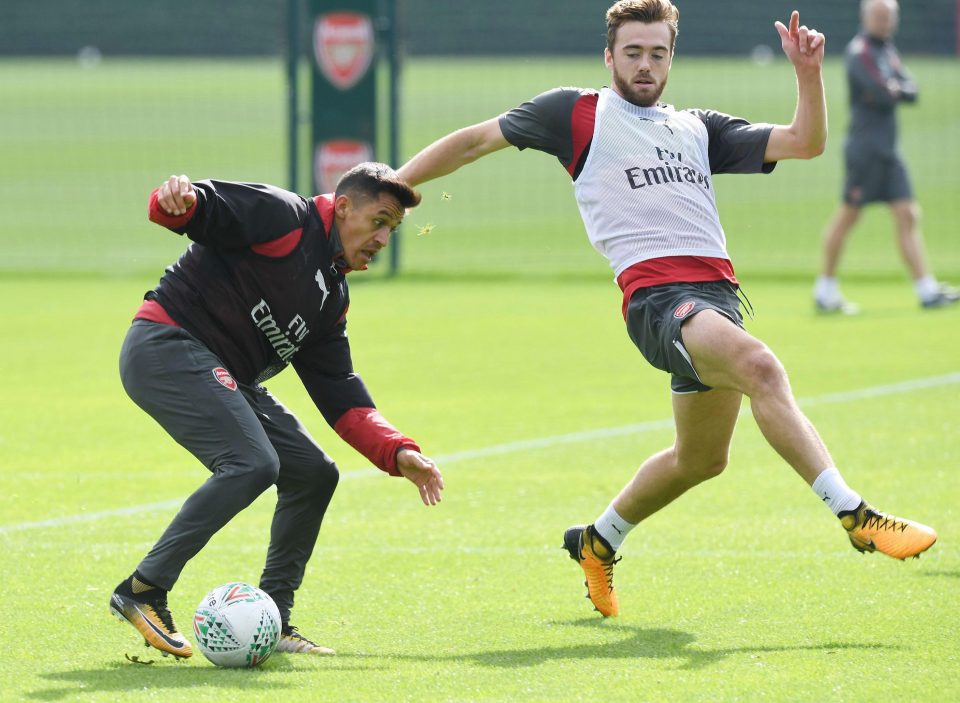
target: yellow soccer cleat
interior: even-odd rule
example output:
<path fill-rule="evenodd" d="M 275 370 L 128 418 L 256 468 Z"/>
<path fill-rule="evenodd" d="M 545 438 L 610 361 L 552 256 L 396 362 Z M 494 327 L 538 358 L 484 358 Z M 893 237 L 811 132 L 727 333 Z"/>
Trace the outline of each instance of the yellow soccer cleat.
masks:
<path fill-rule="evenodd" d="M 333 655 L 336 653 L 333 649 L 319 645 L 300 634 L 295 626 L 286 625 L 283 629 L 282 634 L 277 646 L 276 652 L 281 653 L 292 653 L 318 655 Z"/>
<path fill-rule="evenodd" d="M 159 650 L 165 655 L 170 654 L 178 658 L 189 658 L 192 654 L 192 647 L 183 635 L 178 631 L 167 606 L 166 590 L 154 589 L 155 593 L 133 594 L 125 580 L 112 594 L 110 602 L 110 612 L 119 619 L 128 622 L 144 637 L 146 644 Z"/>
<path fill-rule="evenodd" d="M 893 558 L 904 560 L 910 557 L 917 557 L 936 542 L 937 534 L 931 527 L 909 520 L 880 512 L 865 502 L 861 502 L 856 510 L 843 512 L 838 515 L 854 548 L 862 553 L 878 551 Z"/>
<path fill-rule="evenodd" d="M 617 616 L 619 612 L 618 598 L 613 585 L 613 566 L 621 560 L 614 557 L 615 552 L 610 550 L 590 526 L 580 526 L 569 527 L 564 534 L 564 547 L 571 558 L 579 563 L 586 577 L 587 596 L 598 611 L 605 617 Z"/>

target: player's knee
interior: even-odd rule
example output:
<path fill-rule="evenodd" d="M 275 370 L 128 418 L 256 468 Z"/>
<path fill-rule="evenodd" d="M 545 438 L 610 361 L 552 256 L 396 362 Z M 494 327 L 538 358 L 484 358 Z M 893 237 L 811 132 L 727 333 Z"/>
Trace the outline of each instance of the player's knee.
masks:
<path fill-rule="evenodd" d="M 683 445 L 674 450 L 674 461 L 676 466 L 687 480 L 691 487 L 720 475 L 727 468 L 729 458 L 728 449 L 717 448 L 710 450 L 698 443 L 687 450 Z"/>
<path fill-rule="evenodd" d="M 922 215 L 921 207 L 915 202 L 911 202 L 907 210 L 909 223 L 914 227 L 919 225 Z"/>
<path fill-rule="evenodd" d="M 745 392 L 750 396 L 777 392 L 783 388 L 787 382 L 786 371 L 777 357 L 767 347 L 763 346 L 756 349 L 745 356 L 742 361 L 746 380 L 746 387 Z"/>
<path fill-rule="evenodd" d="M 331 496 L 339 483 L 339 472 L 337 466 L 326 454 L 322 452 L 313 457 L 302 459 L 301 463 L 294 465 L 287 464 L 281 470 L 281 482 L 279 487 L 285 490 L 291 490 L 308 493 L 316 499 L 326 496 Z"/>
<path fill-rule="evenodd" d="M 706 457 L 702 458 L 695 464 L 690 466 L 687 473 L 697 484 L 717 477 L 722 474 L 728 464 L 728 457 L 724 455 L 722 456 Z"/>
<path fill-rule="evenodd" d="M 325 493 L 332 493 L 337 487 L 339 480 L 339 472 L 335 463 L 324 457 L 322 461 L 317 461 L 310 475 L 315 490 Z"/>
<path fill-rule="evenodd" d="M 702 475 L 707 479 L 715 478 L 721 475 L 728 465 L 728 457 L 726 456 L 716 458 L 710 462 L 705 464 L 702 470 Z"/>
<path fill-rule="evenodd" d="M 908 202 L 900 202 L 895 207 L 895 213 L 901 227 L 900 231 L 903 232 L 911 233 L 913 229 L 919 225 L 921 217 L 921 210 L 919 204 L 914 201 Z"/>
<path fill-rule="evenodd" d="M 249 465 L 248 474 L 250 482 L 256 485 L 261 491 L 276 483 L 278 479 L 280 470 L 280 463 L 278 455 L 271 449 L 255 453 L 252 457 Z"/>

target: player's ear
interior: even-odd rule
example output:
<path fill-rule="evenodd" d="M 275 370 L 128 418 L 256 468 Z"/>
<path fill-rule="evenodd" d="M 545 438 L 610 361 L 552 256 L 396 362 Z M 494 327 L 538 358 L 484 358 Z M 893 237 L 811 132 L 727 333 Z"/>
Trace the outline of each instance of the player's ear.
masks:
<path fill-rule="evenodd" d="M 336 196 L 334 203 L 334 209 L 336 217 L 345 218 L 353 204 L 349 195 L 341 194 Z"/>

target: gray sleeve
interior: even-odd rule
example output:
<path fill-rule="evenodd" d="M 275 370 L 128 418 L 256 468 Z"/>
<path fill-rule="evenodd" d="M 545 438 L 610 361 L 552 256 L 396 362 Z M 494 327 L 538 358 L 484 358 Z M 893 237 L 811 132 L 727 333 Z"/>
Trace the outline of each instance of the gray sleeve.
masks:
<path fill-rule="evenodd" d="M 558 158 L 564 167 L 568 167 L 573 157 L 572 113 L 577 100 L 587 91 L 577 88 L 562 87 L 545 92 L 509 111 L 502 114 L 499 118 L 499 124 L 506 141 L 519 149 L 532 148 L 552 155 Z"/>
<path fill-rule="evenodd" d="M 916 83 L 911 75 L 903 66 L 898 54 L 894 53 L 896 61 L 894 72 L 895 77 L 899 83 L 900 89 L 898 99 L 903 102 L 910 103 L 915 103 L 918 98 L 918 88 Z"/>
<path fill-rule="evenodd" d="M 693 110 L 692 112 L 702 121 L 706 128 L 708 136 L 708 151 L 711 173 L 715 174 L 730 173 L 770 173 L 776 166 L 776 162 L 764 163 L 764 157 L 773 125 L 765 123 L 752 124 L 744 119 L 709 110 Z"/>
<path fill-rule="evenodd" d="M 854 40 L 851 44 L 846 55 L 846 65 L 850 94 L 851 103 L 858 104 L 873 108 L 889 108 L 895 105 L 897 101 L 895 97 L 888 88 L 886 79 L 880 71 L 871 48 L 867 42 Z"/>

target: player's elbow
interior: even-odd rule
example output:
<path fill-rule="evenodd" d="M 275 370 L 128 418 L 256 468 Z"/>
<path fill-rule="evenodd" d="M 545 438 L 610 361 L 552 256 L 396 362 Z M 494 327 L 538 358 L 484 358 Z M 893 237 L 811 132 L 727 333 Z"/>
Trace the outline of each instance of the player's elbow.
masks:
<path fill-rule="evenodd" d="M 816 158 L 824 153 L 826 146 L 826 135 L 822 137 L 814 137 L 803 140 L 797 140 L 794 147 L 794 158 L 806 160 Z"/>
<path fill-rule="evenodd" d="M 770 137 L 765 155 L 765 161 L 769 162 L 787 159 L 812 159 L 822 154 L 826 146 L 827 134 L 825 129 L 801 129 L 794 126 L 787 127 L 776 127 Z"/>
<path fill-rule="evenodd" d="M 811 159 L 818 157 L 824 153 L 826 146 L 826 140 L 825 138 L 808 145 L 805 154 L 802 158 Z"/>
<path fill-rule="evenodd" d="M 502 133 L 497 117 L 458 131 L 463 146 L 462 151 L 463 158 L 466 163 L 472 162 L 484 156 L 507 146 L 507 142 Z"/>

